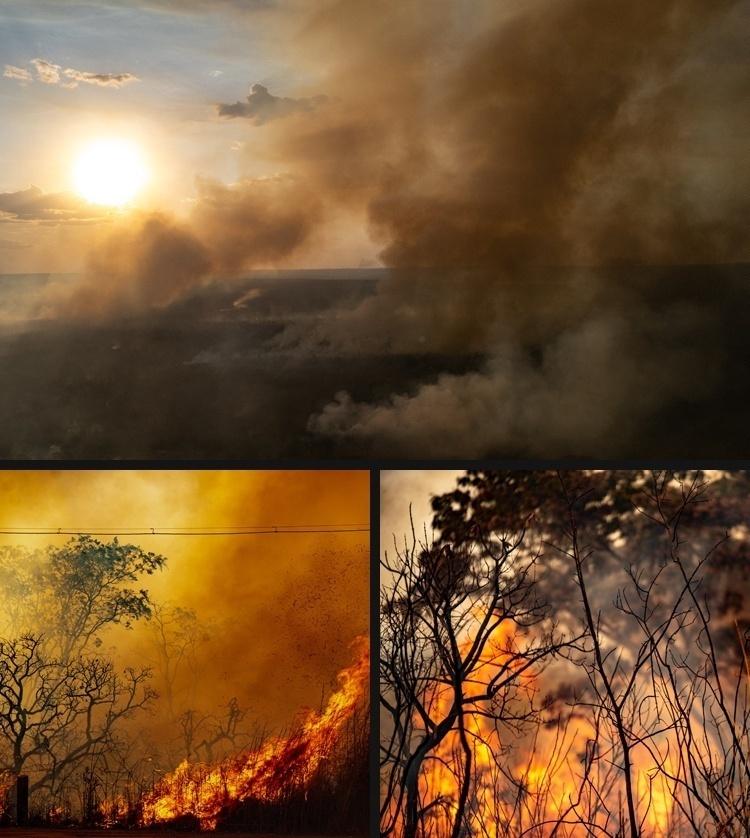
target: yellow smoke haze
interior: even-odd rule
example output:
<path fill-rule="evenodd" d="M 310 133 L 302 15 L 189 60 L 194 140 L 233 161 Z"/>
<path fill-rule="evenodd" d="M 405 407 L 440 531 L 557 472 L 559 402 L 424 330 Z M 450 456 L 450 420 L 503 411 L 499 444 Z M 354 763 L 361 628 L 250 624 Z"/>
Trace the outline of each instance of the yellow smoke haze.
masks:
<path fill-rule="evenodd" d="M 235 536 L 122 536 L 120 540 L 166 556 L 165 569 L 134 584 L 148 589 L 153 600 L 194 610 L 200 628 L 193 665 L 183 668 L 176 682 L 174 716 L 188 708 L 203 714 L 218 714 L 231 698 L 237 697 L 250 722 L 278 729 L 292 723 L 303 707 L 315 707 L 335 686 L 335 674 L 353 661 L 352 640 L 368 631 L 369 536 L 367 532 L 339 534 L 290 534 Z M 8 471 L 0 474 L 0 529 L 43 527 L 82 529 L 171 528 L 273 525 L 367 525 L 369 516 L 369 474 L 355 471 L 116 471 Z M 140 621 L 132 628 L 114 627 L 106 633 L 105 645 L 120 666 L 159 664 L 153 641 L 154 624 Z M 32 549 L 63 545 L 70 536 L 0 535 L 0 546 L 19 545 Z M 157 735 L 165 718 L 164 693 L 157 666 L 154 685 L 160 693 L 150 717 Z"/>

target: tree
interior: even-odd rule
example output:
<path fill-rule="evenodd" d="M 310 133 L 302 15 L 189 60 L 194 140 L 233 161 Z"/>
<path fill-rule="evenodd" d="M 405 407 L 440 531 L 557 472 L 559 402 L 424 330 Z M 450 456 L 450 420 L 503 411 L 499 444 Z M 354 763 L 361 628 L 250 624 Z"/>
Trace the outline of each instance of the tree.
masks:
<path fill-rule="evenodd" d="M 31 773 L 34 778 L 29 790 L 45 789 L 51 793 L 64 784 L 85 759 L 112 747 L 119 723 L 147 704 L 155 695 L 147 685 L 149 671 L 128 669 L 121 675 L 116 672 L 111 662 L 98 657 L 80 656 L 65 661 L 47 656 L 42 636 L 27 634 L 13 640 L 0 641 L 0 735 L 7 749 L 4 768 L 16 774 Z"/>
<path fill-rule="evenodd" d="M 185 696 L 188 706 L 192 703 L 193 695 L 198 678 L 196 670 L 196 652 L 199 645 L 209 639 L 209 632 L 201 626 L 194 611 L 167 602 L 151 607 L 151 613 L 149 639 L 156 654 L 156 670 L 160 679 L 170 721 L 182 715 L 175 706 L 175 689 L 182 676 L 187 673 L 189 679 Z"/>
<path fill-rule="evenodd" d="M 750 484 L 746 474 L 656 471 L 468 472 L 456 490 L 433 499 L 437 538 L 409 547 L 408 540 L 383 562 L 381 581 L 382 832 L 404 835 L 556 836 L 601 835 L 638 837 L 687 834 L 739 838 L 750 832 L 750 684 L 747 576 L 750 509 Z M 504 639 L 474 667 L 466 653 L 483 641 L 487 605 L 494 615 L 506 614 Z M 529 623 L 490 598 L 497 591 L 511 589 L 523 579 L 522 603 L 537 603 Z M 528 679 L 507 680 L 488 707 L 476 707 L 508 661 L 521 668 L 534 657 Z M 475 556 L 505 556 L 499 578 L 473 572 Z M 425 777 L 414 782 L 410 773 L 419 762 Z M 469 699 L 463 721 L 454 706 Z M 456 635 L 454 611 L 466 620 Z"/>
<path fill-rule="evenodd" d="M 148 684 L 151 672 L 146 668 L 117 672 L 113 662 L 95 651 L 101 647 L 103 632 L 113 626 L 128 628 L 136 621 L 150 617 L 153 608 L 147 590 L 135 586 L 143 575 L 150 575 L 163 566 L 166 558 L 116 540 L 104 543 L 89 536 L 81 536 L 58 548 L 30 552 L 17 547 L 0 550 L 0 585 L 7 605 L 2 621 L 3 637 L 0 641 L 0 765 L 16 773 L 31 774 L 31 790 L 56 794 L 86 761 L 116 747 L 120 725 L 152 700 L 155 694 Z"/>
<path fill-rule="evenodd" d="M 617 737 L 619 753 L 608 758 L 621 760 L 628 805 L 627 825 L 631 836 L 638 836 L 653 804 L 652 787 L 656 777 L 687 828 L 700 835 L 709 826 L 717 836 L 746 836 L 750 828 L 750 675 L 747 665 L 746 643 L 735 620 L 737 635 L 731 649 L 740 651 L 741 664 L 719 644 L 721 618 L 715 620 L 708 595 L 703 590 L 706 571 L 730 538 L 729 533 L 706 549 L 696 550 L 684 525 L 695 520 L 694 511 L 710 498 L 710 487 L 697 472 L 684 477 L 668 472 L 652 472 L 643 485 L 636 511 L 661 533 L 666 561 L 630 564 L 610 606 L 623 618 L 617 643 L 601 631 L 600 613 L 595 613 L 589 596 L 586 566 L 593 554 L 577 521 L 577 512 L 586 496 L 568 493 L 564 477 L 559 478 L 568 503 L 568 544 L 561 548 L 574 564 L 590 647 L 587 655 L 577 661 L 586 671 L 596 709 L 601 710 Z M 632 774 L 632 755 L 643 750 L 650 768 L 649 787 L 638 801 Z"/>
<path fill-rule="evenodd" d="M 717 627 L 721 641 L 737 655 L 733 620 L 750 625 L 750 588 L 742 582 L 750 571 L 749 527 L 750 517 L 750 473 L 743 471 L 706 473 L 700 470 L 655 472 L 645 469 L 499 470 L 470 470 L 458 479 L 455 489 L 432 498 L 433 526 L 440 541 L 456 545 L 472 544 L 477 526 L 482 532 L 495 533 L 511 531 L 525 524 L 531 533 L 551 545 L 567 542 L 569 518 L 566 494 L 579 498 L 576 508 L 577 526 L 586 532 L 587 543 L 592 552 L 588 570 L 596 578 L 604 578 L 635 562 L 650 562 L 657 566 L 669 560 L 669 552 L 664 542 L 662 524 L 641 512 L 656 476 L 662 484 L 662 502 L 666 508 L 681 509 L 680 528 L 689 538 L 682 547 L 684 559 L 694 561 L 711 549 L 711 560 L 704 568 L 703 584 L 714 611 L 730 618 Z M 545 595 L 562 619 L 568 612 L 568 604 L 578 602 L 578 590 L 568 562 L 548 553 L 545 559 L 545 573 L 537 580 Z M 710 491 L 702 492 L 698 502 L 683 505 L 682 486 L 694 480 L 701 484 L 710 479 Z M 619 615 L 610 611 L 605 615 L 616 620 Z"/>
<path fill-rule="evenodd" d="M 117 624 L 129 629 L 133 622 L 151 616 L 153 607 L 148 592 L 135 586 L 141 577 L 151 575 L 164 566 L 166 560 L 163 556 L 145 551 L 135 545 L 121 544 L 116 537 L 110 542 L 101 542 L 87 534 L 72 539 L 62 547 L 50 547 L 44 550 L 29 551 L 18 547 L 0 548 L 0 589 L 4 594 L 6 608 L 2 620 L 2 634 L 9 636 L 31 631 L 43 633 L 47 646 L 54 647 L 58 657 L 64 660 L 100 644 L 100 633 L 107 627 Z"/>
<path fill-rule="evenodd" d="M 428 832 L 426 823 L 439 813 L 450 823 L 449 834 L 455 838 L 472 828 L 466 819 L 472 786 L 477 740 L 481 739 L 485 722 L 516 736 L 536 718 L 532 686 L 528 685 L 531 674 L 570 642 L 557 634 L 546 603 L 538 598 L 535 582 L 539 554 L 528 543 L 525 525 L 496 536 L 487 534 L 474 526 L 471 541 L 432 543 L 415 537 L 395 545 L 395 557 L 390 559 L 387 551 L 381 563 L 381 613 L 380 702 L 390 725 L 381 744 L 381 768 L 385 782 L 381 813 L 382 833 L 387 835 L 399 828 L 407 838 Z M 442 763 L 455 792 L 447 793 L 443 782 L 430 786 L 426 766 L 435 761 Z M 456 756 L 452 761 L 446 758 L 445 747 Z"/>

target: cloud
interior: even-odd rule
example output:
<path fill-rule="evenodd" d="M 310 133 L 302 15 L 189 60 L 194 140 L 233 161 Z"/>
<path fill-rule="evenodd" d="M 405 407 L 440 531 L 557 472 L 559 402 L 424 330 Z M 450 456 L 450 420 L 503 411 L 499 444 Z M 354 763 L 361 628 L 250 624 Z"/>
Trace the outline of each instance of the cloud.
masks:
<path fill-rule="evenodd" d="M 99 220 L 107 217 L 106 211 L 99 207 L 94 207 L 76 196 L 68 192 L 46 193 L 39 188 L 33 185 L 23 190 L 0 193 L 0 222 L 38 222 L 52 224 L 64 222 L 68 223 Z"/>
<path fill-rule="evenodd" d="M 26 69 L 15 66 L 6 64 L 4 68 L 3 77 L 16 80 L 22 83 L 28 82 L 32 82 L 33 80 L 31 73 Z"/>
<path fill-rule="evenodd" d="M 36 69 L 37 75 L 37 79 L 41 82 L 46 84 L 55 85 L 60 83 L 60 76 L 61 66 L 53 63 L 41 58 L 35 58 L 30 62 Z"/>
<path fill-rule="evenodd" d="M 257 126 L 298 113 L 309 112 L 328 101 L 328 97 L 322 95 L 306 98 L 294 98 L 273 96 L 263 84 L 254 84 L 245 101 L 238 101 L 232 104 L 218 104 L 217 109 L 219 115 L 232 118 L 237 117 L 249 119 Z"/>
<path fill-rule="evenodd" d="M 119 73 L 96 73 L 88 72 L 67 68 L 64 72 L 65 77 L 72 80 L 64 85 L 67 87 L 75 87 L 79 82 L 104 87 L 108 87 L 119 88 L 125 85 L 140 80 L 137 76 L 129 72 Z"/>
<path fill-rule="evenodd" d="M 35 67 L 38 80 L 44 84 L 59 85 L 67 89 L 75 89 L 80 83 L 118 89 L 130 83 L 141 80 L 134 74 L 129 72 L 109 73 L 98 73 L 69 68 L 63 70 L 61 66 L 42 58 L 34 58 L 30 63 Z M 6 65 L 4 76 L 22 81 L 32 81 L 31 75 L 29 71 L 22 68 Z"/>

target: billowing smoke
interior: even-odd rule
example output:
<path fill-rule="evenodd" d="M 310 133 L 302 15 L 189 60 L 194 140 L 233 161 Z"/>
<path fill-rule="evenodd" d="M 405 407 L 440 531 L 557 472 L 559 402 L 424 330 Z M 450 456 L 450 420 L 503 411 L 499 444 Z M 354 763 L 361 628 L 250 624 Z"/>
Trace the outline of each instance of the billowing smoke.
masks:
<path fill-rule="evenodd" d="M 343 184 L 331 179 L 342 191 L 358 186 L 366 197 L 371 227 L 384 245 L 382 257 L 393 270 L 376 297 L 358 312 L 355 331 L 360 341 L 374 334 L 391 348 L 405 351 L 484 352 L 490 360 L 469 375 L 445 375 L 377 404 L 360 404 L 343 393 L 310 420 L 311 429 L 340 438 L 367 439 L 381 452 L 479 454 L 512 450 L 545 453 L 629 450 L 643 422 L 663 407 L 707 397 L 718 380 L 727 348 L 716 328 L 731 293 L 731 280 L 719 266 L 703 275 L 716 284 L 710 299 L 670 269 L 676 265 L 721 265 L 747 259 L 748 168 L 737 138 L 747 133 L 747 69 L 739 33 L 748 33 L 748 4 L 732 2 L 599 3 L 589 0 L 484 6 L 472 24 L 458 19 L 448 5 L 434 4 L 425 16 L 412 3 L 378 21 L 358 6 L 337 6 L 336 22 L 364 51 L 345 63 L 349 88 L 360 83 L 368 119 L 325 126 L 291 142 L 316 150 L 316 169 L 330 175 L 329 142 L 361 143 Z M 573 278 L 559 266 L 598 266 Z M 320 16 L 318 35 L 331 21 Z"/>
<path fill-rule="evenodd" d="M 222 272 L 279 264 L 304 250 L 333 217 L 365 218 L 390 271 L 375 295 L 350 314 L 290 326 L 279 343 L 313 351 L 322 345 L 344 351 L 482 356 L 473 371 L 434 376 L 369 404 L 343 392 L 309 418 L 311 433 L 349 442 L 356 451 L 461 454 L 511 450 L 541 453 L 627 451 L 657 413 L 709 398 L 725 382 L 723 365 L 733 349 L 719 324 L 743 297 L 727 266 L 750 258 L 746 235 L 750 171 L 745 150 L 749 112 L 746 42 L 750 13 L 746 0 L 614 0 L 534 0 L 528 3 L 476 2 L 469 16 L 453 2 L 337 2 L 314 6 L 309 19 L 280 10 L 279 37 L 293 42 L 297 76 L 311 81 L 288 102 L 326 97 L 325 107 L 285 107 L 283 119 L 248 120 L 247 169 L 260 157 L 284 175 L 227 186 L 203 181 L 188 222 L 149 216 L 137 231 L 116 232 L 93 253 L 87 295 L 108 311 L 166 305 Z M 712 266 L 686 277 L 676 266 Z"/>
<path fill-rule="evenodd" d="M 188 220 L 183 221 L 161 213 L 151 213 L 126 221 L 105 234 L 91 250 L 84 279 L 64 305 L 72 313 L 120 314 L 151 308 L 164 308 L 195 288 L 223 274 L 250 267 L 265 266 L 287 258 L 308 239 L 320 210 L 319 200 L 288 176 L 245 180 L 231 186 L 208 180 L 198 181 L 198 194 Z"/>
<path fill-rule="evenodd" d="M 368 630 L 369 565 L 367 532 L 349 535 L 218 536 L 121 535 L 120 540 L 166 556 L 168 562 L 162 572 L 139 578 L 134 587 L 147 589 L 152 601 L 166 610 L 162 624 L 155 619 L 138 621 L 129 629 L 116 625 L 105 635 L 103 649 L 114 655 L 117 665 L 150 666 L 160 698 L 147 722 L 154 739 L 162 743 L 177 733 L 176 716 L 191 708 L 197 717 L 220 716 L 233 696 L 247 714 L 245 728 L 256 722 L 276 730 L 289 725 L 302 707 L 316 707 L 335 681 L 336 672 L 352 662 L 351 640 Z M 367 524 L 369 481 L 367 472 L 156 471 L 5 472 L 0 479 L 0 520 L 4 527 L 160 528 L 183 527 L 199 529 L 261 524 Z M 0 549 L 62 547 L 68 536 L 1 536 Z"/>
<path fill-rule="evenodd" d="M 629 323 L 626 317 L 616 316 L 586 319 L 578 327 L 562 332 L 542 350 L 542 357 L 536 362 L 512 343 L 495 351 L 481 369 L 461 375 L 444 373 L 433 383 L 424 384 L 412 395 L 395 395 L 386 402 L 374 405 L 355 402 L 343 392 L 310 422 L 311 430 L 335 437 L 345 436 L 363 441 L 377 439 L 379 448 L 404 456 L 443 456 L 448 452 L 461 452 L 464 457 L 527 452 L 543 457 L 550 448 L 565 455 L 583 455 L 589 451 L 622 453 L 632 441 L 632 433 L 663 401 L 705 397 L 714 383 L 711 373 L 719 358 L 682 341 L 699 321 L 700 313 L 692 311 L 673 327 L 676 338 L 661 339 L 662 322 L 652 317 L 649 322 Z M 640 347 L 656 341 L 661 347 L 660 353 L 652 357 Z M 691 371 L 705 361 L 710 373 L 696 380 Z"/>

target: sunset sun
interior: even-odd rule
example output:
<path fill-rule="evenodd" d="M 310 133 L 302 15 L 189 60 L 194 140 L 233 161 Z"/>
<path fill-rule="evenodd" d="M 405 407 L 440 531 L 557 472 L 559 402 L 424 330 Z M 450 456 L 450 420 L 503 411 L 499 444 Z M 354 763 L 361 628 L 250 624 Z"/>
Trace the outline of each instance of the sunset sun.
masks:
<path fill-rule="evenodd" d="M 90 143 L 80 151 L 74 163 L 73 178 L 76 190 L 83 198 L 92 203 L 116 207 L 124 205 L 133 200 L 148 180 L 148 171 L 140 149 L 135 143 L 122 139 L 100 139 Z"/>

